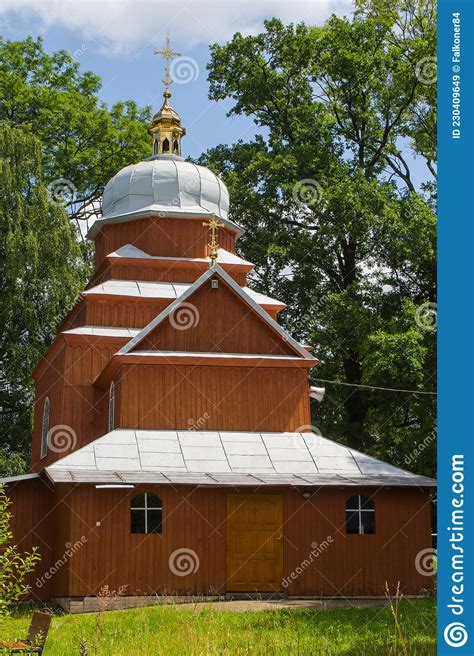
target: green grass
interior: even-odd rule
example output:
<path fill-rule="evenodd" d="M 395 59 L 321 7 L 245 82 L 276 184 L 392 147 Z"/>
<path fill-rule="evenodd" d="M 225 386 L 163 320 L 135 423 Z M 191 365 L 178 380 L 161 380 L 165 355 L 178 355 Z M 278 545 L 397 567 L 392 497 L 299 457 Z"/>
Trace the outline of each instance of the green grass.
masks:
<path fill-rule="evenodd" d="M 369 656 L 373 655 L 414 656 L 435 655 L 435 602 L 430 599 L 413 601 L 401 601 L 398 614 L 401 630 L 397 632 L 390 608 L 350 608 L 326 610 L 279 610 L 243 612 L 238 613 L 213 609 L 211 604 L 199 609 L 191 605 L 152 607 L 83 615 L 58 615 L 53 620 L 43 656 L 72 656 L 76 655 L 151 656 L 277 655 L 293 656 Z M 0 620 L 0 640 L 26 636 L 32 609 L 26 609 L 5 620 Z M 81 639 L 86 641 L 88 650 L 80 652 Z"/>

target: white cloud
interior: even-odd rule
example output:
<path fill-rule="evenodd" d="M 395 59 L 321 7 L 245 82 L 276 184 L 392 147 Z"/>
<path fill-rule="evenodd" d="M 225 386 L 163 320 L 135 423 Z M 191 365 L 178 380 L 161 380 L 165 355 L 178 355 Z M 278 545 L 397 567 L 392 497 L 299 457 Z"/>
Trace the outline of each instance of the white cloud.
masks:
<path fill-rule="evenodd" d="M 88 45 L 94 43 L 98 50 L 111 55 L 135 54 L 152 46 L 160 45 L 169 29 L 175 48 L 186 50 L 198 45 L 227 40 L 237 31 L 247 34 L 261 31 L 263 19 L 275 16 L 286 22 L 298 22 L 302 20 L 311 24 L 320 24 L 333 12 L 338 14 L 347 13 L 351 10 L 350 0 L 320 0 L 294 1 L 282 0 L 228 1 L 224 0 L 207 2 L 201 0 L 175 1 L 153 0 L 27 0 L 0 0 L 0 20 L 7 25 L 13 18 L 32 32 L 44 32 L 53 27 L 67 30 L 77 35 Z"/>

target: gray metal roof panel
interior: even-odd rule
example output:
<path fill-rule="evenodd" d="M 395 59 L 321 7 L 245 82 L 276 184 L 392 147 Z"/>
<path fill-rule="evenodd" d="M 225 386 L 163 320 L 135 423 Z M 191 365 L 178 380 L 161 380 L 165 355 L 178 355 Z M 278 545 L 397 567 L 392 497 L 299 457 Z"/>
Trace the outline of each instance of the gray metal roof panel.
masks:
<path fill-rule="evenodd" d="M 161 480 L 194 484 L 213 484 L 221 480 L 230 485 L 239 482 L 261 484 L 328 485 L 413 485 L 430 486 L 436 484 L 434 480 L 415 475 L 316 435 L 304 433 L 262 433 L 238 431 L 151 431 L 123 429 L 117 429 L 47 467 L 46 471 L 52 479 L 63 482 L 74 480 L 77 474 L 82 480 L 108 478 L 113 471 L 121 479 L 132 474 L 147 480 L 159 475 Z M 318 443 L 322 449 L 322 455 L 318 455 Z"/>

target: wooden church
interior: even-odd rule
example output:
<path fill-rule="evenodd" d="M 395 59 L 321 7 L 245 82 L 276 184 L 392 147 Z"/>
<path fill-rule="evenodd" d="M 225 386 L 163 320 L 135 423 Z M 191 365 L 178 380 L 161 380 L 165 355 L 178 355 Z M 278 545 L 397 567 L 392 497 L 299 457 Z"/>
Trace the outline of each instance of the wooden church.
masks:
<path fill-rule="evenodd" d="M 286 305 L 246 287 L 252 264 L 236 255 L 236 241 L 243 230 L 228 217 L 229 195 L 224 183 L 211 171 L 181 158 L 181 140 L 185 132 L 178 113 L 171 107 L 168 83 L 162 107 L 152 120 L 153 156 L 120 170 L 108 183 L 103 194 L 103 213 L 87 234 L 95 244 L 95 272 L 33 374 L 36 385 L 34 432 L 30 473 L 4 480 L 13 508 L 15 542 L 21 551 L 37 545 L 42 556 L 30 581 L 34 600 L 55 599 L 71 610 L 91 609 L 101 588 L 122 589 L 131 605 L 145 596 L 265 593 L 295 597 L 383 596 L 385 582 L 411 595 L 429 588 L 431 579 L 418 567 L 419 553 L 431 547 L 429 489 L 435 481 L 404 471 L 311 432 L 309 370 L 319 364 L 309 348 L 297 342 L 277 323 L 278 314 Z"/>

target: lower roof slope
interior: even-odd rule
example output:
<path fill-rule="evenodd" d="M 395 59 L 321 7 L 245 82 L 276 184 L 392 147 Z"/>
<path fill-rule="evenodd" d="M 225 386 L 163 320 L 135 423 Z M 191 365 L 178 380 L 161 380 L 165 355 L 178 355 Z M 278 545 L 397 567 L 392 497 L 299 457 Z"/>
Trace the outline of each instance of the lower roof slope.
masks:
<path fill-rule="evenodd" d="M 410 486 L 431 487 L 437 484 L 434 480 L 408 472 L 312 433 L 270 433 L 226 431 L 181 431 L 116 429 L 46 468 L 47 475 L 53 482 L 128 483 L 171 483 L 213 485 L 295 485 L 300 486 L 329 485 Z"/>

